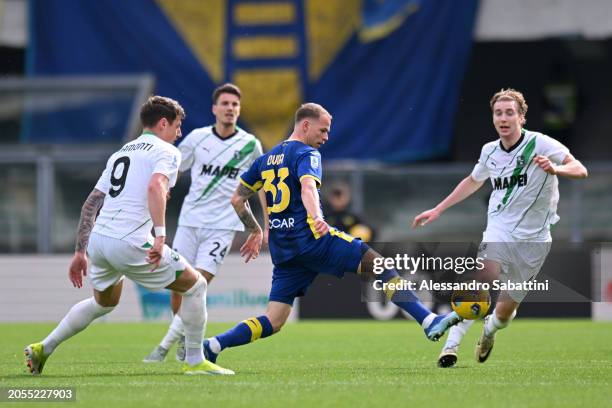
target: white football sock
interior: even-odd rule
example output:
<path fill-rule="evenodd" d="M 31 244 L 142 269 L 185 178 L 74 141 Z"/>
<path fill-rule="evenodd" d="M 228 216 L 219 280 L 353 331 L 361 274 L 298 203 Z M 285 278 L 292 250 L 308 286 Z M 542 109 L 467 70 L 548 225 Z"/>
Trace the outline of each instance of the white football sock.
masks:
<path fill-rule="evenodd" d="M 444 348 L 458 347 L 462 339 L 473 324 L 475 320 L 463 320 L 456 325 L 451 327 L 449 331 L 448 336 Z"/>
<path fill-rule="evenodd" d="M 51 354 L 59 344 L 83 330 L 95 319 L 112 311 L 115 307 L 105 307 L 98 304 L 92 296 L 74 305 L 60 322 L 56 328 L 42 341 L 45 354 Z"/>
<path fill-rule="evenodd" d="M 516 315 L 516 311 L 514 311 L 509 320 L 505 321 L 506 322 L 502 321 L 497 317 L 495 309 L 488 320 L 485 325 L 485 333 L 487 336 L 491 336 L 499 330 L 504 328 L 508 326 L 511 321 Z"/>
<path fill-rule="evenodd" d="M 219 342 L 216 337 L 213 337 L 207 340 L 209 340 L 209 347 L 212 352 L 216 354 L 219 354 L 221 351 L 221 346 Z"/>
<path fill-rule="evenodd" d="M 168 331 L 163 339 L 159 345 L 166 350 L 169 350 L 172 345 L 177 342 L 182 335 L 184 330 L 183 323 L 179 315 L 175 314 L 169 327 Z"/>
<path fill-rule="evenodd" d="M 195 285 L 184 293 L 183 296 L 181 307 L 178 313 L 183 323 L 185 335 L 186 359 L 187 363 L 192 366 L 200 363 L 204 360 L 202 347 L 203 333 L 203 329 L 207 319 L 206 304 L 207 281 L 198 273 L 198 279 Z"/>
<path fill-rule="evenodd" d="M 426 318 L 422 321 L 421 325 L 423 329 L 427 329 L 431 324 L 437 316 L 435 313 L 430 313 L 429 315 L 425 317 Z"/>

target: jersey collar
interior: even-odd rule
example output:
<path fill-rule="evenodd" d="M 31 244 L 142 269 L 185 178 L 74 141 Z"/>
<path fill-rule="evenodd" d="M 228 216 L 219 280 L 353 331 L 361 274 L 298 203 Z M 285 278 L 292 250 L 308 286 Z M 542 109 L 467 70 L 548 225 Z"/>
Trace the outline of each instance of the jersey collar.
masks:
<path fill-rule="evenodd" d="M 228 136 L 224 138 L 219 135 L 216 130 L 215 126 L 214 125 L 210 128 L 212 128 L 212 133 L 218 138 L 223 141 L 229 140 L 231 138 L 238 134 L 238 128 L 236 128 L 235 132 Z"/>
<path fill-rule="evenodd" d="M 504 152 L 509 153 L 518 147 L 523 142 L 525 135 L 525 129 L 521 130 L 521 135 L 517 142 L 509 148 L 507 150 L 503 145 L 503 144 L 501 140 L 499 142 L 500 147 Z"/>

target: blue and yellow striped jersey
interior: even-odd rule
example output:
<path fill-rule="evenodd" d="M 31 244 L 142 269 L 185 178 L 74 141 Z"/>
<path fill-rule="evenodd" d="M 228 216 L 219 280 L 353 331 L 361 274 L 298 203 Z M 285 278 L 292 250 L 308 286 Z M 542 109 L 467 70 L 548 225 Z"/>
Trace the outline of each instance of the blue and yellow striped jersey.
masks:
<path fill-rule="evenodd" d="M 299 141 L 289 140 L 281 143 L 254 161 L 250 168 L 241 175 L 241 183 L 252 190 L 257 192 L 262 187 L 266 194 L 267 208 L 270 220 L 269 246 L 273 263 L 277 265 L 291 259 L 297 255 L 306 251 L 315 244 L 316 240 L 315 234 L 308 221 L 308 216 L 301 199 L 301 180 L 305 177 L 311 177 L 316 180 L 318 187 L 321 183 L 322 173 L 321 157 L 319 152 L 314 148 Z"/>

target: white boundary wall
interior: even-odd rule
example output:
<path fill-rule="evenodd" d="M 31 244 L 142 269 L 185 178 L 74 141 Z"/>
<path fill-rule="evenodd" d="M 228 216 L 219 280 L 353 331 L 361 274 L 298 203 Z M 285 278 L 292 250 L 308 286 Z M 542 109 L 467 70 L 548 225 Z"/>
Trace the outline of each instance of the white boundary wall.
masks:
<path fill-rule="evenodd" d="M 561 36 L 582 36 L 587 39 L 603 39 L 612 36 L 612 0 L 511 0 L 481 0 L 475 30 L 475 40 L 480 41 L 530 41 Z"/>
<path fill-rule="evenodd" d="M 598 271 L 601 271 L 601 280 L 594 285 L 593 290 L 596 291 L 600 291 L 599 298 L 603 301 L 599 302 L 594 302 L 592 305 L 592 316 L 593 320 L 599 320 L 612 321 L 612 246 L 605 245 L 599 254 L 595 253 L 593 255 L 593 276 L 596 277 Z"/>
<path fill-rule="evenodd" d="M 93 295 L 88 280 L 81 289 L 74 289 L 67 276 L 70 255 L 29 255 L 27 256 L 0 256 L 0 322 L 52 322 L 59 321 L 74 303 Z M 245 265 L 239 255 L 228 255 L 220 272 L 208 289 L 208 314 L 210 322 L 235 322 L 263 314 L 266 307 L 271 282 L 272 264 L 268 254 L 263 254 L 257 259 Z M 169 291 L 150 292 L 141 290 L 131 281 L 125 279 L 121 302 L 113 312 L 102 319 L 109 321 L 146 321 L 155 320 L 170 321 Z M 290 320 L 294 320 L 297 315 L 297 302 Z"/>

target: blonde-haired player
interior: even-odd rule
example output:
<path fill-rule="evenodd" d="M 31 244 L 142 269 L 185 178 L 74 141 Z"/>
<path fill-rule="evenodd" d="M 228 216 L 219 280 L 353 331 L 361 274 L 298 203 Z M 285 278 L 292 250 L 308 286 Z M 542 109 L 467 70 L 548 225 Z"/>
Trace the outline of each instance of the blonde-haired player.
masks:
<path fill-rule="evenodd" d="M 524 129 L 528 107 L 523 94 L 513 89 L 503 89 L 493 95 L 490 101 L 493 123 L 500 139 L 484 144 L 478 162 L 471 173 L 457 185 L 453 192 L 435 207 L 416 216 L 412 228 L 424 226 L 436 220 L 445 210 L 469 197 L 481 187 L 486 179 L 490 179 L 493 189 L 489 202 L 487 225 L 479 251 L 479 256 L 486 256 L 484 275 L 495 277 L 499 276 L 512 281 L 527 281 L 537 275 L 549 251 L 551 242 L 550 226 L 559 220 L 556 210 L 559 196 L 557 176 L 580 179 L 587 177 L 587 170 L 561 143 L 543 134 Z M 526 295 L 526 291 L 501 292 L 495 310 L 485 318 L 483 331 L 476 348 L 476 357 L 479 362 L 485 362 L 491 353 L 497 331 L 506 327 L 513 318 L 520 303 Z M 456 363 L 459 344 L 467 331 L 474 321 L 466 320 L 451 329 L 438 361 L 439 367 L 450 367 Z"/>

